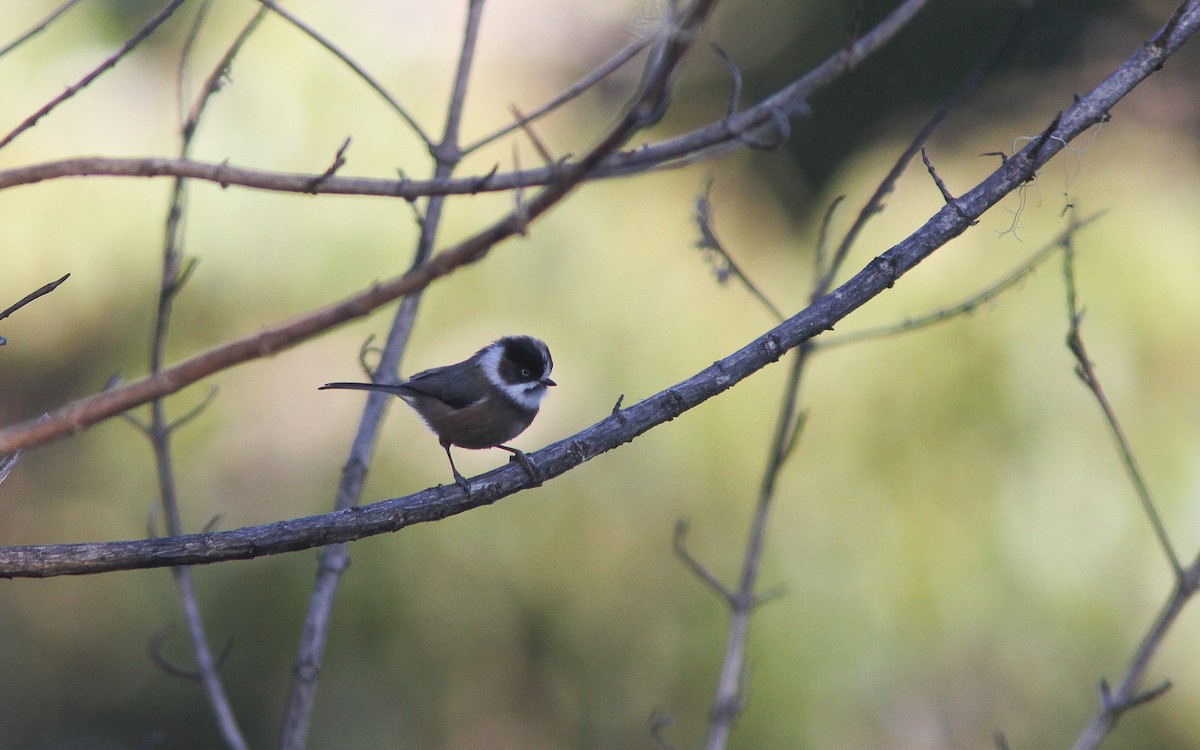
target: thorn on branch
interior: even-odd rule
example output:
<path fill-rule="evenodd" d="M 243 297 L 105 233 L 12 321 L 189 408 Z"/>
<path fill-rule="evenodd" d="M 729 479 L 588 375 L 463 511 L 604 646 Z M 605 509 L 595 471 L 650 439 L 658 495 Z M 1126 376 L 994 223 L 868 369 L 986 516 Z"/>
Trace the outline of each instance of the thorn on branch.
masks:
<path fill-rule="evenodd" d="M 731 78 L 731 89 L 725 117 L 730 118 L 734 116 L 738 110 L 743 84 L 743 79 L 739 68 L 729 55 L 714 41 L 710 46 L 723 62 Z"/>
<path fill-rule="evenodd" d="M 495 163 L 489 172 L 475 180 L 472 185 L 470 191 L 471 195 L 486 190 L 499 170 L 500 166 L 498 163 Z"/>
<path fill-rule="evenodd" d="M 618 416 L 622 406 L 624 398 L 624 394 L 620 394 L 613 407 L 612 412 L 612 416 Z"/>
<path fill-rule="evenodd" d="M 761 594 L 753 596 L 752 600 L 750 604 L 750 609 L 756 609 L 762 606 L 785 596 L 791 590 L 786 584 L 780 584 Z"/>
<path fill-rule="evenodd" d="M 527 136 L 543 161 L 546 166 L 552 166 L 556 160 L 539 135 L 537 134 L 532 125 L 531 119 L 526 117 L 515 105 L 510 104 L 510 110 L 516 119 L 519 127 Z"/>
<path fill-rule="evenodd" d="M 168 281 L 164 286 L 164 297 L 169 299 L 175 296 L 190 278 L 198 264 L 199 260 L 196 256 L 188 257 L 182 269 L 175 274 L 174 278 Z"/>
<path fill-rule="evenodd" d="M 223 178 L 222 174 L 228 171 L 229 165 L 229 159 L 227 158 L 219 163 L 214 170 L 213 177 L 213 181 L 217 183 L 223 190 L 227 189 L 231 183 L 228 179 Z"/>
<path fill-rule="evenodd" d="M 675 716 L 661 709 L 655 709 L 651 714 L 649 720 L 649 732 L 657 747 L 661 750 L 676 750 L 674 745 L 669 742 L 665 736 L 665 730 L 670 727 L 675 723 Z"/>
<path fill-rule="evenodd" d="M 920 147 L 920 153 L 922 160 L 935 184 L 947 205 L 951 206 L 960 217 L 964 219 L 968 218 L 965 213 L 959 205 L 956 198 L 951 194 L 946 185 L 932 164 L 929 158 L 925 147 Z"/>
<path fill-rule="evenodd" d="M 197 682 L 201 681 L 203 677 L 201 669 L 184 667 L 172 661 L 163 654 L 162 647 L 168 637 L 172 634 L 174 629 L 170 626 L 165 626 L 151 639 L 150 648 L 150 654 L 153 661 L 165 672 L 173 676 Z M 219 669 L 231 652 L 233 644 L 231 637 L 216 656 L 214 660 L 214 668 Z"/>
<path fill-rule="evenodd" d="M 219 513 L 210 518 L 208 522 L 202 527 L 201 533 L 209 533 L 214 531 L 221 521 L 222 517 Z"/>
<path fill-rule="evenodd" d="M 414 195 L 403 195 L 404 199 L 412 210 L 419 232 L 424 233 L 425 229 L 425 218 L 417 204 L 417 197 Z M 402 169 L 397 168 L 397 173 L 400 181 L 399 186 L 401 188 L 410 181 Z"/>
<path fill-rule="evenodd" d="M 198 404 L 179 418 L 171 422 L 167 426 L 167 430 L 172 431 L 186 424 L 197 417 L 211 405 L 218 393 L 218 387 L 213 385 L 204 399 Z"/>
<path fill-rule="evenodd" d="M 522 187 L 518 186 L 514 189 L 514 205 L 513 218 L 518 226 L 516 230 L 517 234 L 523 237 L 528 236 L 528 228 L 529 220 L 528 211 L 524 199 L 524 191 Z M 515 142 L 512 145 L 514 170 L 519 172 L 521 168 L 519 153 L 519 144 Z"/>
<path fill-rule="evenodd" d="M 320 175 L 311 180 L 306 187 L 306 191 L 312 194 L 316 194 L 320 186 L 334 175 L 346 164 L 346 153 L 351 143 L 351 136 L 347 136 L 338 149 L 332 162 L 328 168 Z"/>
<path fill-rule="evenodd" d="M 1154 700 L 1165 693 L 1172 687 L 1172 683 L 1168 680 L 1149 690 L 1138 693 L 1124 699 L 1117 699 L 1114 695 L 1109 684 L 1106 679 L 1102 678 L 1099 684 L 1103 711 L 1115 719 L 1120 717 L 1123 713 Z"/>
<path fill-rule="evenodd" d="M 780 462 L 786 461 L 794 452 L 799 442 L 799 438 L 803 432 L 807 422 L 808 416 L 807 410 L 801 410 L 796 415 L 789 428 L 780 456 Z"/>
<path fill-rule="evenodd" d="M 1053 136 L 1054 131 L 1059 127 L 1063 115 L 1063 111 L 1059 111 L 1049 125 L 1038 138 L 1034 146 L 1029 155 L 1031 160 L 1036 160 L 1041 151 Z"/>
<path fill-rule="evenodd" d="M 851 8 L 850 14 L 846 24 L 845 37 L 843 46 L 846 53 L 846 62 L 847 68 L 854 63 L 854 48 L 860 37 L 862 21 L 864 16 L 865 4 L 864 0 L 855 0 Z"/>

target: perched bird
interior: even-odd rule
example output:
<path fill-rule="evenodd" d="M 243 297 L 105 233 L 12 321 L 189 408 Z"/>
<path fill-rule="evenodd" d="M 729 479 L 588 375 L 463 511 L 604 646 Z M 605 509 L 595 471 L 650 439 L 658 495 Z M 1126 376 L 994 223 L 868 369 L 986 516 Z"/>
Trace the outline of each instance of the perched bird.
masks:
<path fill-rule="evenodd" d="M 451 445 L 469 449 L 499 448 L 512 453 L 534 480 L 535 472 L 522 451 L 503 444 L 525 430 L 532 422 L 549 387 L 557 384 L 550 377 L 553 363 L 548 347 L 539 339 L 522 335 L 504 337 L 486 346 L 464 361 L 423 371 L 398 384 L 343 382 L 327 383 L 319 389 L 354 389 L 386 392 L 399 397 L 412 406 L 438 438 L 448 457 L 456 483 L 469 493 L 469 484 L 455 466 L 450 451 Z"/>

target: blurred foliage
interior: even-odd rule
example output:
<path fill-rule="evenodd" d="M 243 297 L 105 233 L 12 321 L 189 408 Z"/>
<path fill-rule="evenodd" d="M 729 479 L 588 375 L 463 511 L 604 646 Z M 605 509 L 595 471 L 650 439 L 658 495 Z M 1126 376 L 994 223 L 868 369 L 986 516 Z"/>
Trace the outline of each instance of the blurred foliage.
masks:
<path fill-rule="evenodd" d="M 988 748 L 1001 730 L 1014 748 L 1068 746 L 1098 706 L 1098 678 L 1118 676 L 1169 588 L 1169 574 L 1121 471 L 1097 410 L 1071 371 L 1060 273 L 1054 262 L 978 313 L 914 334 L 820 353 L 802 389 L 808 426 L 780 484 L 763 581 L 787 590 L 754 618 L 748 700 L 732 748 Z M 646 724 L 656 710 L 676 718 L 666 735 L 679 747 L 694 747 L 703 734 L 728 619 L 720 604 L 671 555 L 675 519 L 691 520 L 691 551 L 726 579 L 736 573 L 784 375 L 772 367 L 717 399 L 541 488 L 472 513 L 354 544 L 321 677 L 311 747 L 568 748 L 653 747 Z M 692 204 L 711 175 L 716 228 L 741 265 L 785 312 L 805 304 L 819 217 L 837 194 L 849 197 L 832 222 L 837 237 L 923 120 L 987 47 L 1007 4 L 934 2 L 892 47 L 817 97 L 784 149 L 586 187 L 516 240 L 427 292 L 404 371 L 455 361 L 501 333 L 531 332 L 550 342 L 560 385 L 518 446 L 535 449 L 686 377 L 766 330 L 771 318 L 739 287 L 717 285 L 693 245 Z M 839 332 L 892 322 L 955 302 L 1005 273 L 1064 227 L 1063 205 L 1109 213 L 1077 240 L 1085 336 L 1185 560 L 1196 547 L 1200 405 L 1197 317 L 1197 52 L 1188 48 L 1019 194 L 839 327 Z M 169 181 L 95 178 L 46 182 L 0 193 L 0 307 L 69 270 L 64 286 L 0 324 L 0 423 L 12 424 L 98 390 L 116 371 L 135 378 L 145 372 Z M 186 665 L 189 652 L 168 572 L 0 584 L 0 747 L 213 747 L 218 743 L 199 686 L 163 674 L 149 658 L 149 643 L 167 626 L 166 655 Z M 280 355 L 233 369 L 169 399 L 178 416 L 219 388 L 214 405 L 174 437 L 186 527 L 235 527 L 328 510 L 362 397 L 315 391 L 322 382 L 357 377 L 360 344 L 389 325 L 390 309 Z M 176 306 L 171 362 L 348 294 L 406 268 L 415 232 L 409 205 L 392 200 L 277 195 L 196 183 L 190 190 L 186 248 L 200 263 Z M 425 176 L 428 156 L 399 122 L 348 73 L 288 26 L 272 18 L 244 51 L 200 132 L 195 158 L 273 169 L 322 171 L 346 134 L 354 137 L 343 174 Z M 963 191 L 995 165 L 980 152 L 1010 151 L 1143 41 L 1172 8 L 1167 2 L 1049 3 L 1035 9 L 1025 34 L 987 85 L 945 124 L 928 151 L 952 190 Z M 29 453 L 0 489 L 0 544 L 138 538 L 157 499 L 150 453 L 135 429 L 116 419 Z M 551 96 L 629 39 L 647 4 L 489 4 L 466 125 L 468 142 Z M 313 552 L 196 570 L 213 642 L 234 644 L 222 672 L 253 747 L 274 745 L 315 565 Z M 186 5 L 157 39 L 0 153 L 0 169 L 79 154 L 174 154 L 176 56 L 195 4 Z M 461 23 L 460 3 L 296 3 L 287 6 L 348 49 L 438 133 Z M 88 2 L 0 63 L 0 128 L 9 128 L 113 50 L 150 12 L 145 2 Z M 787 81 L 840 43 L 847 5 L 728 4 L 711 34 L 744 68 L 747 103 Z M 1167 696 L 1124 719 L 1107 748 L 1195 748 L 1197 614 L 1189 611 L 1173 631 L 1150 676 L 1176 683 Z M 372 501 L 450 481 L 440 449 L 412 414 L 398 405 L 388 419 L 366 491 Z M 851 272 L 909 233 L 942 203 L 919 163 L 907 172 L 850 257 Z M 609 122 L 636 76 L 628 71 L 537 127 L 556 154 L 579 153 Z M 699 51 L 658 137 L 721 115 L 729 78 L 713 55 Z M 189 78 L 200 81 L 253 5 L 216 2 Z M 441 247 L 512 207 L 510 195 L 452 200 Z M 57 3 L 22 0 L 10 9 L 9 30 L 25 28 Z M 470 160 L 468 174 L 512 164 L 512 146 L 505 142 Z M 463 452 L 458 465 L 468 475 L 497 466 L 505 456 Z M 887 8 L 868 2 L 865 24 Z"/>

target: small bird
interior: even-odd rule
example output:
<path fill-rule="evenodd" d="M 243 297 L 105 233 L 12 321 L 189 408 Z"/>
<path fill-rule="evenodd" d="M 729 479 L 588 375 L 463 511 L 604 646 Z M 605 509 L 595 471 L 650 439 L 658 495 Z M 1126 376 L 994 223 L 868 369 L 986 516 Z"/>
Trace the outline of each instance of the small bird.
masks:
<path fill-rule="evenodd" d="M 406 381 L 398 384 L 345 382 L 328 383 L 318 389 L 354 389 L 386 392 L 401 398 L 413 408 L 436 435 L 449 460 L 456 483 L 469 493 L 469 484 L 456 468 L 450 450 L 452 445 L 468 449 L 500 448 L 513 454 L 533 479 L 538 479 L 523 451 L 503 444 L 524 431 L 532 422 L 549 387 L 557 385 L 550 377 L 553 363 L 548 347 L 540 339 L 521 335 L 504 337 L 486 346 L 464 361 L 419 372 Z"/>

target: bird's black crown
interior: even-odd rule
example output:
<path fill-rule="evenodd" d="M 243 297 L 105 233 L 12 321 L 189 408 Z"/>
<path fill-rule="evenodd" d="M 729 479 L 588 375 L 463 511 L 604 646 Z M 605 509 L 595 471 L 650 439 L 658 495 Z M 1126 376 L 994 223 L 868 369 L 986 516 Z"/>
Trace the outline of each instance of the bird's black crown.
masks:
<path fill-rule="evenodd" d="M 514 383 L 536 382 L 547 376 L 554 364 L 547 347 L 539 340 L 526 336 L 511 336 L 502 338 L 499 342 L 504 349 L 499 365 L 499 374 L 507 382 Z"/>

